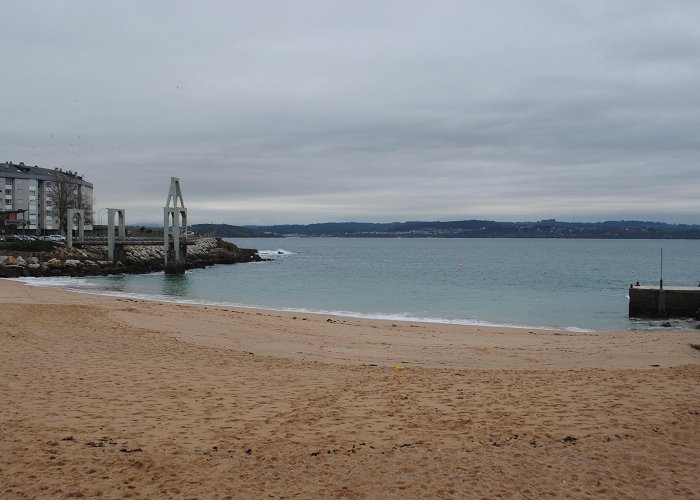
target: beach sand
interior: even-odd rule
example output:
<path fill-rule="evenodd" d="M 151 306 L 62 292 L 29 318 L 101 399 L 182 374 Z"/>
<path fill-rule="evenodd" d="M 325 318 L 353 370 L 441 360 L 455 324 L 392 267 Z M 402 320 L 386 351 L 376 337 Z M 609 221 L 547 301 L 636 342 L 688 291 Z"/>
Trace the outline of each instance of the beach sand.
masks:
<path fill-rule="evenodd" d="M 689 346 L 700 341 L 700 332 L 632 332 L 582 333 L 374 321 L 296 313 L 170 304 L 78 294 L 0 279 L 0 498 L 136 497 L 163 498 L 371 497 L 376 498 L 554 497 L 693 498 L 700 497 L 700 351 Z"/>

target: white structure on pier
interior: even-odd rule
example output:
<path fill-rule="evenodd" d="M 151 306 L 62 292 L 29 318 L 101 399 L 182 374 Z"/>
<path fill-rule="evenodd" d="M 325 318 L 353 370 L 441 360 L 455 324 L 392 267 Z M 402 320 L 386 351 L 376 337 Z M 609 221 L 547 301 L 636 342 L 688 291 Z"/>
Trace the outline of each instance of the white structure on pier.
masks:
<path fill-rule="evenodd" d="M 67 245 L 71 247 L 73 246 L 73 229 L 74 225 L 77 226 L 78 234 L 78 241 L 84 241 L 85 211 L 81 209 L 71 209 L 73 208 L 67 210 Z M 74 222 L 77 216 L 77 224 Z"/>
<path fill-rule="evenodd" d="M 172 177 L 169 192 L 164 209 L 164 234 L 165 274 L 176 274 L 185 272 L 186 257 L 187 219 L 187 212 L 182 195 L 178 178 Z"/>
<path fill-rule="evenodd" d="M 108 208 L 108 259 L 114 263 L 116 260 L 116 240 L 118 239 L 120 242 L 124 242 L 126 238 L 125 209 Z M 119 216 L 118 235 L 115 225 L 115 217 Z"/>

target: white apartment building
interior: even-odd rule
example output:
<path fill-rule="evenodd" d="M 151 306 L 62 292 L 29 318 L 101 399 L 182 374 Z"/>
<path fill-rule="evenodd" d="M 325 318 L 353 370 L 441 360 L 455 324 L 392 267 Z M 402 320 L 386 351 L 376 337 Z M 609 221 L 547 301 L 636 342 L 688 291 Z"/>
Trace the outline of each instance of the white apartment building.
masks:
<path fill-rule="evenodd" d="M 75 172 L 67 171 L 60 169 L 47 169 L 36 166 L 27 166 L 23 163 L 15 164 L 11 162 L 0 163 L 0 187 L 2 194 L 0 200 L 0 211 L 10 215 L 10 217 L 5 217 L 6 230 L 8 219 L 15 224 L 22 225 L 26 231 L 41 234 L 56 232 L 61 224 L 55 198 L 56 184 L 64 183 L 70 187 L 76 206 L 71 208 L 84 209 L 86 229 L 91 229 L 93 221 L 93 185 L 85 180 Z"/>

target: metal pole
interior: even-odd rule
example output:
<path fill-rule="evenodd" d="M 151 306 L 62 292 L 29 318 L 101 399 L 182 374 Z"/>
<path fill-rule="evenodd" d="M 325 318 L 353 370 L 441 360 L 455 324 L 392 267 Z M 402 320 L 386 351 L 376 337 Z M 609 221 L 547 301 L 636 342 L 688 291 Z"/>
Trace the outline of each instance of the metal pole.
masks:
<path fill-rule="evenodd" d="M 660 257 L 660 290 L 664 289 L 663 288 L 663 248 L 661 248 Z"/>

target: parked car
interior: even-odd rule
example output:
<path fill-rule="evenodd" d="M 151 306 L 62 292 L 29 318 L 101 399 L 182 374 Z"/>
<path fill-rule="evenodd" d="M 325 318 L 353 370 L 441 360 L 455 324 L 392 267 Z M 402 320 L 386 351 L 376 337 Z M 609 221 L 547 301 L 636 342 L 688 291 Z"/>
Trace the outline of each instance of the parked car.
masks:
<path fill-rule="evenodd" d="M 59 242 L 65 242 L 66 240 L 65 236 L 59 235 L 51 235 L 48 237 L 50 241 Z"/>

